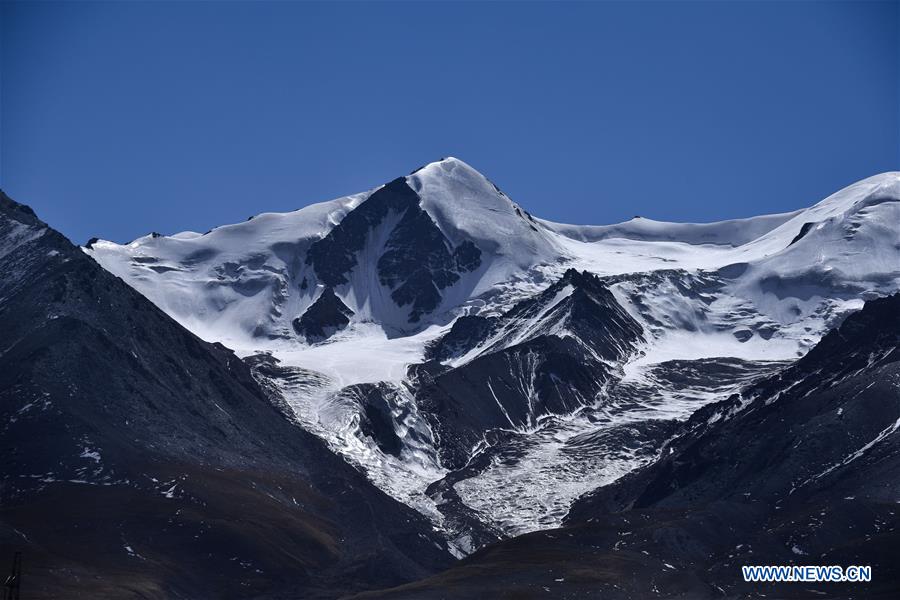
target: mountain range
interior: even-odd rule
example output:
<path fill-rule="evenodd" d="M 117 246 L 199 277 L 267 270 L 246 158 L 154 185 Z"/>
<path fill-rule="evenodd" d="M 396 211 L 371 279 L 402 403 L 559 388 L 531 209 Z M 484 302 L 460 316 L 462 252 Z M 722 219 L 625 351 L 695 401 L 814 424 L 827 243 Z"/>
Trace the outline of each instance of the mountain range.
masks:
<path fill-rule="evenodd" d="M 123 245 L 95 238 L 79 249 L 5 195 L 0 204 L 1 421 L 5 448 L 0 544 L 23 547 L 47 596 L 82 593 L 105 597 L 255 597 L 603 597 L 894 597 L 900 588 L 896 558 L 897 432 L 900 427 L 900 226 L 900 173 L 884 173 L 853 184 L 805 210 L 708 224 L 666 223 L 640 217 L 612 226 L 568 226 L 534 217 L 468 164 L 448 157 L 369 191 L 285 213 L 265 213 L 203 233 L 150 234 Z M 846 584 L 768 586 L 742 583 L 740 564 L 872 564 L 874 582 L 850 591 Z"/>

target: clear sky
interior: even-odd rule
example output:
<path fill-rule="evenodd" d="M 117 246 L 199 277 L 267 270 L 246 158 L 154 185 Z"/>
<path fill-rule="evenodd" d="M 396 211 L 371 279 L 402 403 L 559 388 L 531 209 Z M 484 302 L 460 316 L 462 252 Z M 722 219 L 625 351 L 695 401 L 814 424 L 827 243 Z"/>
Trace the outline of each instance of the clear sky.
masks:
<path fill-rule="evenodd" d="M 201 231 L 266 211 L 281 211 L 367 189 L 446 155 L 458 156 L 480 170 L 534 215 L 563 222 L 601 224 L 642 216 L 668 220 L 705 221 L 783 211 L 809 205 L 856 179 L 900 167 L 898 5 L 894 2 L 752 2 L 416 3 L 70 2 L 3 2 L 0 112 L 0 186 L 80 244 L 93 235 L 124 242 L 147 232 Z"/>

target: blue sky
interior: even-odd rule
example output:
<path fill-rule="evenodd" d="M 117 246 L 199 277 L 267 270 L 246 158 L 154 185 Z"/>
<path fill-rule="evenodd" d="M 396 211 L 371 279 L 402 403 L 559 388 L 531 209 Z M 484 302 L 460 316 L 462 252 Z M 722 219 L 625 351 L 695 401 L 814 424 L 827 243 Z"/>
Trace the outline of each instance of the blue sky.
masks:
<path fill-rule="evenodd" d="M 3 2 L 0 95 L 0 186 L 80 244 L 93 235 L 124 242 L 149 231 L 205 230 L 261 212 L 288 210 L 372 187 L 442 156 L 454 155 L 475 166 L 533 214 L 562 222 L 601 224 L 625 220 L 636 214 L 659 219 L 704 221 L 782 211 L 808 205 L 853 181 L 900 164 L 898 5 L 893 2 L 830 2 L 338 3 L 25 3 Z"/>

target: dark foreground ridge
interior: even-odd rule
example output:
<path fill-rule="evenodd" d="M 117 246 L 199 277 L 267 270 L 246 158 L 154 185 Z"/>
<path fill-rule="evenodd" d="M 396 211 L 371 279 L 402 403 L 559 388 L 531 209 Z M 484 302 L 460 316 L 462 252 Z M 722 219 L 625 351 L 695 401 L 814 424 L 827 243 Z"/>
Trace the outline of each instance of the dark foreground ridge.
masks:
<path fill-rule="evenodd" d="M 572 508 L 564 528 L 529 534 L 482 549 L 442 574 L 397 589 L 361 594 L 358 598 L 631 598 L 897 598 L 900 593 L 900 435 L 900 295 L 869 302 L 793 366 L 726 401 L 704 407 L 691 418 L 662 454 L 663 458 L 581 498 Z M 868 565 L 872 567 L 872 583 L 743 583 L 741 565 Z"/>
<path fill-rule="evenodd" d="M 353 591 L 402 583 L 446 567 L 452 560 L 424 517 L 384 495 L 316 438 L 287 421 L 255 382 L 246 364 L 225 347 L 201 341 L 41 221 L 28 208 L 0 194 L 0 435 L 2 439 L 2 479 L 0 483 L 0 558 L 4 566 L 16 550 L 23 553 L 22 598 L 157 598 L 336 597 Z"/>

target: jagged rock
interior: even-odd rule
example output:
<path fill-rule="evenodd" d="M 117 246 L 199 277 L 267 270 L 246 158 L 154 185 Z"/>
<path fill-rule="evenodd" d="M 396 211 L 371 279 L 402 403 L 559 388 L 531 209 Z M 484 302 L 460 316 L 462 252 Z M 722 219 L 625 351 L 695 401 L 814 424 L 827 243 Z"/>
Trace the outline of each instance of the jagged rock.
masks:
<path fill-rule="evenodd" d="M 302 316 L 293 321 L 293 327 L 296 333 L 302 336 L 310 343 L 318 342 L 327 339 L 347 326 L 354 313 L 337 296 L 332 288 L 328 287 L 324 289 L 318 299 L 311 305 L 307 309 Z"/>
<path fill-rule="evenodd" d="M 420 206 L 420 198 L 409 186 L 405 178 L 397 178 L 376 191 L 363 203 L 349 214 L 322 239 L 311 245 L 305 262 L 313 267 L 319 280 L 329 286 L 338 286 L 349 282 L 349 274 L 357 264 L 357 253 L 363 250 L 374 230 L 391 216 L 400 218 L 390 231 L 377 260 L 377 271 L 380 283 L 391 290 L 391 298 L 400 306 L 410 306 L 409 322 L 417 322 L 425 314 L 434 310 L 441 301 L 440 291 L 459 281 L 459 274 L 475 270 L 480 264 L 480 250 L 468 240 L 453 248 L 431 217 Z"/>
<path fill-rule="evenodd" d="M 420 407 L 429 416 L 441 442 L 441 457 L 449 468 L 459 467 L 468 459 L 471 449 L 486 431 L 497 428 L 521 429 L 535 426 L 540 417 L 550 414 L 565 414 L 594 402 L 611 375 L 610 365 L 632 352 L 643 338 L 642 328 L 618 303 L 596 275 L 569 269 L 559 281 L 534 298 L 522 301 L 497 318 L 463 317 L 430 351 L 432 356 L 444 358 L 479 349 L 473 360 L 421 382 L 416 395 Z"/>

